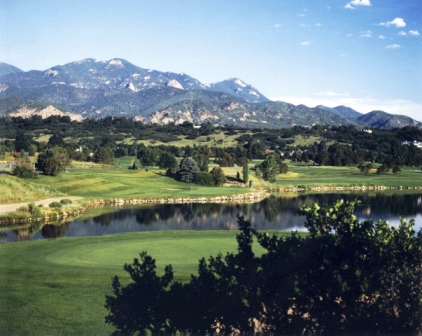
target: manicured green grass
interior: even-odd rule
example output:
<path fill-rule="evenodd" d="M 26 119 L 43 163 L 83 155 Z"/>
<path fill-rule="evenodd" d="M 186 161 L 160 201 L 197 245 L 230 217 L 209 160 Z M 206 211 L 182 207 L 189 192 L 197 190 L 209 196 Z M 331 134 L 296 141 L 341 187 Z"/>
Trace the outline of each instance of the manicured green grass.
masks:
<path fill-rule="evenodd" d="M 120 164 L 125 168 L 117 169 L 83 169 L 69 168 L 66 173 L 62 173 L 55 177 L 52 177 L 40 175 L 38 182 L 50 186 L 64 193 L 74 196 L 80 196 L 90 198 L 112 198 L 121 197 L 146 198 L 151 197 L 155 198 L 164 197 L 198 197 L 232 195 L 251 191 L 249 189 L 236 186 L 230 187 L 207 187 L 184 183 L 179 182 L 172 178 L 166 177 L 163 170 L 159 170 L 154 168 L 149 168 L 148 172 L 144 170 L 132 170 L 126 169 L 126 165 Z"/>
<path fill-rule="evenodd" d="M 203 257 L 207 258 L 218 253 L 235 252 L 237 247 L 235 237 L 236 231 L 180 231 L 174 232 L 163 231 L 159 232 L 130 233 L 99 237 L 77 238 L 69 238 L 45 241 L 4 244 L 0 244 L 0 334 L 5 335 L 29 334 L 34 335 L 61 335 L 65 334 L 80 335 L 111 334 L 112 328 L 103 322 L 107 311 L 104 307 L 106 293 L 111 295 L 111 280 L 117 274 L 124 284 L 128 283 L 129 277 L 122 267 L 126 263 L 132 263 L 134 258 L 139 258 L 140 251 L 147 251 L 157 262 L 157 271 L 162 274 L 165 265 L 172 264 L 176 280 L 188 281 L 191 274 L 197 274 L 198 260 Z"/>
<path fill-rule="evenodd" d="M 412 168 L 402 167 L 401 173 L 397 175 L 392 174 L 391 171 L 387 174 L 383 175 L 376 174 L 376 169 L 373 169 L 369 174 L 365 175 L 360 173 L 357 167 L 327 167 L 311 166 L 300 163 L 289 163 L 289 174 L 285 175 L 278 175 L 276 185 L 282 187 L 296 187 L 301 185 L 312 186 L 325 186 L 348 185 L 368 186 L 370 185 L 400 187 L 401 186 L 422 186 L 422 172 L 420 168 L 410 167 Z"/>

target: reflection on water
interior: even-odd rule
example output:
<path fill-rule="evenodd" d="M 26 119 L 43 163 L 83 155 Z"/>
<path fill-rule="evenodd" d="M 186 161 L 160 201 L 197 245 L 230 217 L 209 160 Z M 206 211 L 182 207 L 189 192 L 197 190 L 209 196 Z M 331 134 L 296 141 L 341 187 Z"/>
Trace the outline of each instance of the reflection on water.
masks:
<path fill-rule="evenodd" d="M 17 229 L 12 229 L 5 231 L 0 231 L 0 242 L 7 242 L 64 237 L 85 236 L 98 236 L 126 232 L 169 230 L 237 230 L 237 216 L 243 216 L 251 222 L 258 230 L 303 230 L 304 218 L 298 214 L 298 210 L 305 204 L 317 203 L 321 205 L 330 204 L 341 198 L 348 201 L 357 199 L 362 202 L 356 207 L 356 215 L 362 219 L 370 218 L 387 220 L 393 225 L 399 224 L 400 215 L 407 219 L 416 218 L 417 230 L 422 226 L 422 194 L 399 195 L 371 194 L 304 194 L 293 197 L 272 196 L 259 203 L 249 204 L 182 204 L 143 206 L 118 206 L 101 208 L 101 214 L 95 216 L 99 209 L 87 211 L 84 215 L 85 220 L 77 219 L 60 224 L 36 224 Z M 89 218 L 90 211 L 94 216 Z"/>

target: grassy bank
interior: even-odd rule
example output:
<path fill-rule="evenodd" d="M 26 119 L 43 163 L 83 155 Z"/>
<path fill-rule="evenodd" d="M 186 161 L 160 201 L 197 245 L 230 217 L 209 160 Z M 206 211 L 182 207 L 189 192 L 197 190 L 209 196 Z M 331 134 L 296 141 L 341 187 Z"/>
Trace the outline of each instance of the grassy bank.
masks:
<path fill-rule="evenodd" d="M 188 280 L 191 274 L 196 273 L 199 258 L 236 250 L 235 231 L 186 231 L 170 232 L 161 232 L 133 233 L 99 237 L 74 238 L 7 244 L 0 244 L 0 316 L 0 326 L 1 334 L 8 335 L 26 334 L 37 335 L 58 335 L 69 334 L 80 335 L 109 334 L 113 331 L 109 326 L 104 324 L 104 318 L 107 312 L 104 307 L 105 295 L 111 293 L 111 280 L 114 275 L 121 277 L 124 284 L 130 279 L 123 270 L 123 264 L 132 262 L 134 257 L 139 257 L 139 252 L 145 250 L 157 260 L 157 270 L 161 272 L 166 264 L 172 263 L 176 279 Z"/>
<path fill-rule="evenodd" d="M 2 174 L 0 176 L 0 204 L 16 203 L 21 202 L 28 202 L 41 199 L 61 196 L 64 194 L 61 192 L 46 183 L 39 180 L 35 180 L 21 179 L 14 176 Z"/>

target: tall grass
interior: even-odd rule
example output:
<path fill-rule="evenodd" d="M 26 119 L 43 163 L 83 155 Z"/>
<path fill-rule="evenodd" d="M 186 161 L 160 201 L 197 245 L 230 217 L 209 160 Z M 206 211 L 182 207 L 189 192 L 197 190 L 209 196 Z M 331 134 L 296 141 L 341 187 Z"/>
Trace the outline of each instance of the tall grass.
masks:
<path fill-rule="evenodd" d="M 16 203 L 21 202 L 28 202 L 37 200 L 45 198 L 54 197 L 64 195 L 62 193 L 53 187 L 36 183 L 31 181 L 19 178 L 9 175 L 0 175 L 0 204 Z"/>

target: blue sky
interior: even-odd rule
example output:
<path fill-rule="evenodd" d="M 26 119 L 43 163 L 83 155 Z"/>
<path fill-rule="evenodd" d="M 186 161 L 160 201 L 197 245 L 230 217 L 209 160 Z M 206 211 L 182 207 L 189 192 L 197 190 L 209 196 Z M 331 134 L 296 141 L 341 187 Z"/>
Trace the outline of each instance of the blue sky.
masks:
<path fill-rule="evenodd" d="M 294 0 L 210 0 L 122 0 L 118 1 L 60 0 L 0 0 L 0 60 L 26 70 L 41 70 L 86 58 L 106 59 L 123 58 L 138 66 L 163 71 L 184 72 L 204 83 L 210 83 L 236 77 L 254 86 L 263 94 L 271 99 L 312 106 L 320 104 L 328 106 L 346 105 L 364 113 L 377 109 L 392 113 L 408 115 L 422 121 L 422 0 Z"/>

